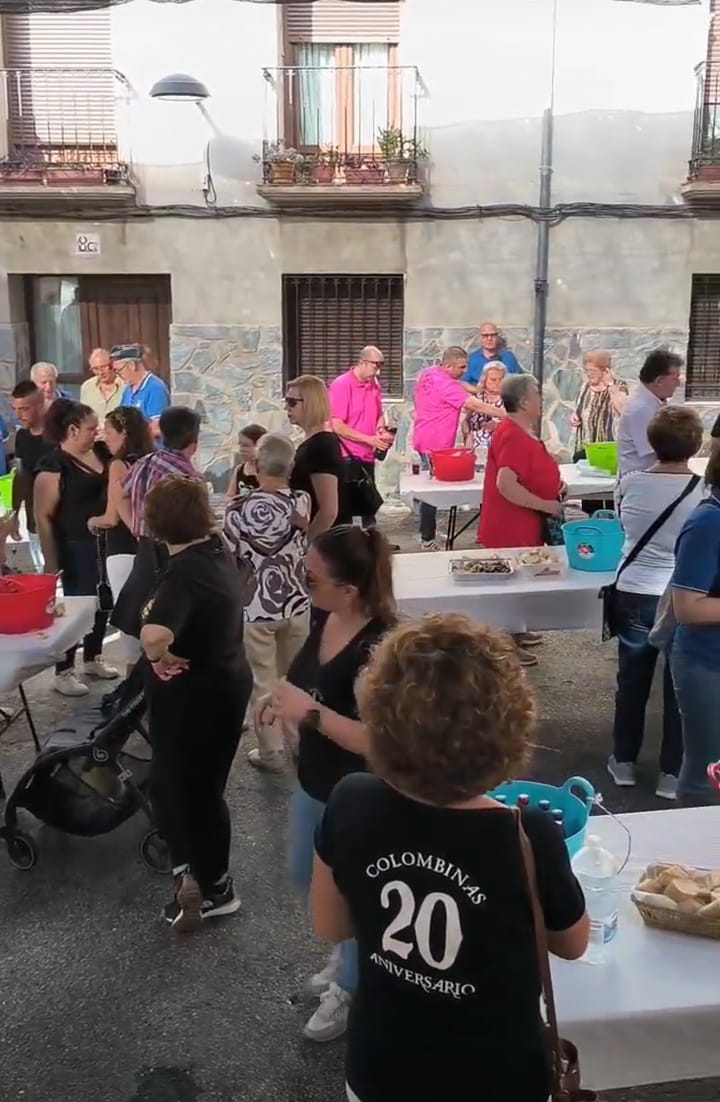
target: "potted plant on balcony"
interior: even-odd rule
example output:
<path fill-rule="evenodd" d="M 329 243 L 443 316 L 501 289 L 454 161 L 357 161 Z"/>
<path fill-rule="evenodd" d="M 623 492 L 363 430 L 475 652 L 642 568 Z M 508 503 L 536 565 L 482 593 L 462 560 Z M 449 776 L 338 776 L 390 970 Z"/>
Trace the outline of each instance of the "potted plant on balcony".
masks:
<path fill-rule="evenodd" d="M 386 167 L 389 181 L 393 183 L 406 183 L 410 174 L 410 170 L 416 166 L 418 160 L 428 156 L 428 152 L 416 138 L 406 138 L 400 128 L 394 127 L 378 130 L 376 142 Z"/>
<path fill-rule="evenodd" d="M 346 184 L 376 185 L 384 183 L 385 167 L 370 157 L 362 155 L 347 155 L 344 160 L 344 172 Z"/>
<path fill-rule="evenodd" d="M 283 140 L 266 144 L 262 154 L 255 154 L 252 160 L 263 165 L 266 169 L 268 183 L 275 185 L 287 185 L 294 183 L 298 161 L 304 160 L 295 148 L 285 146 Z"/>
<path fill-rule="evenodd" d="M 312 179 L 314 183 L 328 185 L 333 183 L 337 171 L 337 167 L 340 159 L 340 153 L 337 147 L 330 146 L 320 152 L 312 167 Z"/>

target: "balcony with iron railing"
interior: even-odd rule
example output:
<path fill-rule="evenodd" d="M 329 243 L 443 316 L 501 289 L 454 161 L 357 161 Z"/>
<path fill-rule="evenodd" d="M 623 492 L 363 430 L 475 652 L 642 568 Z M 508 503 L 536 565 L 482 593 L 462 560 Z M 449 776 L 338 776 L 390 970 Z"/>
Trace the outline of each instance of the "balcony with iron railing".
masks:
<path fill-rule="evenodd" d="M 134 195 L 130 171 L 128 112 L 130 88 L 126 78 L 115 70 L 96 68 L 48 68 L 0 69 L 0 96 L 5 122 L 5 135 L 0 134 L 0 196 L 58 198 L 63 191 L 86 197 L 99 192 L 104 199 L 125 199 Z"/>
<path fill-rule="evenodd" d="M 697 90 L 693 123 L 692 144 L 688 178 L 681 190 L 685 200 L 692 203 L 720 202 L 720 74 L 709 70 L 704 62 L 696 66 Z"/>
<path fill-rule="evenodd" d="M 265 88 L 265 119 L 262 152 L 256 156 L 263 174 L 257 191 L 270 202 L 280 206 L 331 205 L 371 206 L 415 202 L 423 196 L 428 153 L 421 125 L 420 110 L 427 91 L 415 66 L 309 66 L 263 69 Z"/>

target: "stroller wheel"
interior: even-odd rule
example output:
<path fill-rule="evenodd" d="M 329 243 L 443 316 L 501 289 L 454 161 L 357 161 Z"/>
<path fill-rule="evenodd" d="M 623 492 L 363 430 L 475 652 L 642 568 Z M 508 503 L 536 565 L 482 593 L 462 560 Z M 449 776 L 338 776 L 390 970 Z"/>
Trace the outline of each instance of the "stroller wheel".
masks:
<path fill-rule="evenodd" d="M 150 871 L 162 874 L 169 874 L 172 870 L 171 858 L 167 844 L 157 830 L 152 830 L 144 836 L 139 845 L 139 854 L 142 861 Z"/>
<path fill-rule="evenodd" d="M 14 867 L 21 871 L 28 871 L 34 867 L 38 858 L 38 850 L 33 840 L 28 836 L 22 833 L 16 833 L 6 838 L 6 843 L 9 860 Z"/>

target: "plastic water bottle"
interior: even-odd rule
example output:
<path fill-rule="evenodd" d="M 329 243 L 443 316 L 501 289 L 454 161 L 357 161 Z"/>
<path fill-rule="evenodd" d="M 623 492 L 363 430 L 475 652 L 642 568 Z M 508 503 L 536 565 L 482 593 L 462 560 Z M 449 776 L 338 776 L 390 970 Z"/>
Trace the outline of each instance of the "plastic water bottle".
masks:
<path fill-rule="evenodd" d="M 572 859 L 572 868 L 583 890 L 591 925 L 588 948 L 583 959 L 588 963 L 599 964 L 606 960 L 608 951 L 617 933 L 618 918 L 615 893 L 618 863 L 613 854 L 603 848 L 598 837 L 594 835 L 587 835 L 583 848 Z"/>

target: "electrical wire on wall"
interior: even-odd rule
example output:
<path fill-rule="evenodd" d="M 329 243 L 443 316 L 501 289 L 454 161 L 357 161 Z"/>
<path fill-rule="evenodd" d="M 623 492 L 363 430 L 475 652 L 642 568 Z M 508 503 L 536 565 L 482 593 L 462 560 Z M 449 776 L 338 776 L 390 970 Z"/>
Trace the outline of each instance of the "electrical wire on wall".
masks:
<path fill-rule="evenodd" d="M 239 218 L 282 220 L 306 219 L 317 222 L 331 221 L 372 223 L 502 219 L 511 220 L 525 219 L 535 223 L 546 222 L 553 227 L 569 219 L 672 220 L 702 219 L 707 220 L 720 218 L 720 210 L 674 205 L 620 204 L 583 202 L 559 204 L 547 209 L 521 204 L 471 205 L 447 208 L 442 207 L 396 208 L 378 209 L 369 214 L 366 208 L 356 210 L 345 208 L 323 210 L 321 215 L 317 208 L 292 208 L 282 211 L 263 207 L 215 206 L 217 198 L 208 159 L 206 207 L 177 204 L 161 206 L 134 206 L 119 212 L 114 208 L 44 206 L 30 212 L 28 208 L 3 210 L 0 194 L 0 221 L 27 221 L 30 216 L 36 221 L 75 221 L 82 218 L 90 218 L 94 221 L 126 222 L 136 220 L 175 217 L 195 219 L 210 218 L 224 219 Z"/>
<path fill-rule="evenodd" d="M 206 142 L 204 158 L 205 160 L 205 170 L 203 178 L 202 188 L 205 200 L 206 206 L 214 210 L 217 203 L 217 194 L 212 173 L 211 154 L 211 139 Z"/>

